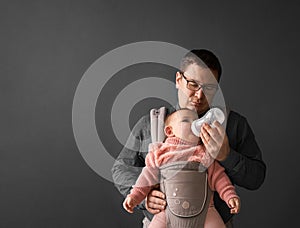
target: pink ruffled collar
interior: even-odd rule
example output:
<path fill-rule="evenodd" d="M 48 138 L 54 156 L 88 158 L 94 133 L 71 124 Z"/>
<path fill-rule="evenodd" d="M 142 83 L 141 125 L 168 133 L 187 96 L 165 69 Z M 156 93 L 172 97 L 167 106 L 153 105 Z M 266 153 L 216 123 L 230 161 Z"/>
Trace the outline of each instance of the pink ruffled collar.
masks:
<path fill-rule="evenodd" d="M 195 146 L 199 144 L 197 143 L 192 143 L 185 140 L 181 139 L 177 137 L 168 137 L 170 138 L 166 138 L 165 143 L 171 144 L 174 145 L 188 145 Z"/>

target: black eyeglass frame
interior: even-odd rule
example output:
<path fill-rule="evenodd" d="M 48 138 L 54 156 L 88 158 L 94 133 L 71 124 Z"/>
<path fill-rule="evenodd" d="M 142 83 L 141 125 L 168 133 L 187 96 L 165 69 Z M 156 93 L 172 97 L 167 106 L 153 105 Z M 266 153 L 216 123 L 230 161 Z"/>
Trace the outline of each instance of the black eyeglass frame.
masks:
<path fill-rule="evenodd" d="M 185 75 L 184 76 L 184 72 L 180 71 L 179 72 L 183 77 L 186 81 L 187 82 L 186 87 L 191 90 L 193 91 L 197 91 L 201 89 L 201 87 L 204 92 L 205 93 L 212 94 L 216 93 L 219 87 L 217 86 L 219 85 L 213 84 L 200 84 L 193 80 L 191 80 L 187 79 Z M 197 84 L 198 88 L 194 89 L 192 88 L 194 87 L 189 87 L 190 83 Z"/>

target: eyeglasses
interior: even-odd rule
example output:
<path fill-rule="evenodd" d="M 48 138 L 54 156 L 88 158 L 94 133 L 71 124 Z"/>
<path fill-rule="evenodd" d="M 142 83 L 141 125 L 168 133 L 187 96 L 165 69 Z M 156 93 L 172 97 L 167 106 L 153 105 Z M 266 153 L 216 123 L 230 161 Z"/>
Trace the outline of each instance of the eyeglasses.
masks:
<path fill-rule="evenodd" d="M 218 89 L 218 85 L 214 84 L 199 84 L 193 80 L 188 80 L 184 74 L 185 73 L 181 72 L 180 73 L 186 81 L 187 82 L 186 87 L 191 90 L 194 91 L 198 91 L 201 87 L 204 93 L 204 94 L 208 94 L 211 95 L 215 93 Z"/>

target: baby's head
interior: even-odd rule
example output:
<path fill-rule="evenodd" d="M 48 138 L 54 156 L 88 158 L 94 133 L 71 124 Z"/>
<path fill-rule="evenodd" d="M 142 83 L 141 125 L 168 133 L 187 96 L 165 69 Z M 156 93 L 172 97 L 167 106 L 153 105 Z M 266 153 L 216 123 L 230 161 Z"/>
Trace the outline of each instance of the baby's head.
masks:
<path fill-rule="evenodd" d="M 165 124 L 164 131 L 166 136 L 169 137 L 174 137 L 174 136 L 189 142 L 192 143 L 198 143 L 200 138 L 194 135 L 191 130 L 191 125 L 194 120 L 198 119 L 198 116 L 196 112 L 188 109 L 180 109 L 176 111 L 167 116 L 165 120 Z"/>

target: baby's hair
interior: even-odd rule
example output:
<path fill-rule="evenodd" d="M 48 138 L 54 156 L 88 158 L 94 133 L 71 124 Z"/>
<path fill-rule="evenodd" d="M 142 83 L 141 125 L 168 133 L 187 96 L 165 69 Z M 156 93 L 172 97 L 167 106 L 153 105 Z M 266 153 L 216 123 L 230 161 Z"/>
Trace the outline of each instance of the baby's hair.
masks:
<path fill-rule="evenodd" d="M 178 110 L 175 111 L 167 115 L 164 122 L 165 126 L 168 126 L 172 120 L 172 117 Z"/>
<path fill-rule="evenodd" d="M 185 110 L 192 111 L 192 112 L 194 111 L 187 108 L 182 108 L 180 109 L 179 109 L 173 112 L 166 116 L 165 121 L 165 126 L 171 125 L 170 124 L 174 117 L 175 113 L 179 112 L 180 111 Z"/>

